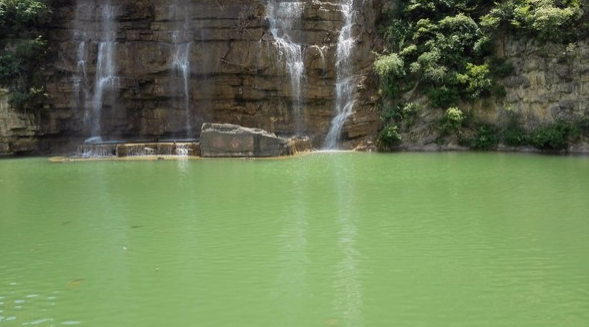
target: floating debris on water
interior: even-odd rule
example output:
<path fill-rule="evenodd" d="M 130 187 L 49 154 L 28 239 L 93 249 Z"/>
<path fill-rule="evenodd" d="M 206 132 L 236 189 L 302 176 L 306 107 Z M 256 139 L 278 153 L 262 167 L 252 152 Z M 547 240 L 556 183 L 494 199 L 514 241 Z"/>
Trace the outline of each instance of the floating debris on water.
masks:
<path fill-rule="evenodd" d="M 69 281 L 68 284 L 71 287 L 77 287 L 81 285 L 85 280 L 84 278 L 79 278 L 81 279 L 77 279 Z"/>

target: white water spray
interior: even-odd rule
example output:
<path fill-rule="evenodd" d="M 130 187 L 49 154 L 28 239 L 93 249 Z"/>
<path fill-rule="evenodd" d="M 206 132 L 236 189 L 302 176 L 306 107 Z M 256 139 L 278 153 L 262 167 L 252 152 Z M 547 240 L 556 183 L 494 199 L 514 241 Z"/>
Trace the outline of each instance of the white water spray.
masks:
<path fill-rule="evenodd" d="M 84 29 L 85 25 L 83 19 L 84 13 L 88 11 L 88 7 L 83 5 L 78 5 L 76 8 L 76 13 L 74 23 L 74 29 L 73 40 L 78 43 L 76 54 L 76 70 L 72 77 L 73 90 L 72 107 L 77 110 L 84 110 L 84 122 L 86 126 L 90 126 L 90 112 L 86 110 L 86 105 L 89 100 L 89 95 L 87 73 L 87 51 L 88 37 L 86 32 Z"/>
<path fill-rule="evenodd" d="M 193 43 L 188 11 L 186 8 L 182 8 L 177 5 L 172 5 L 170 8 L 173 14 L 182 12 L 184 17 L 181 27 L 173 32 L 172 38 L 173 48 L 172 71 L 181 76 L 181 87 L 183 91 L 183 100 L 182 105 L 185 111 L 187 137 L 189 138 L 193 137 L 192 132 L 192 117 L 190 107 L 190 49 Z"/>
<path fill-rule="evenodd" d="M 86 66 L 87 62 L 86 57 L 86 48 L 85 33 L 78 33 L 82 35 L 74 37 L 77 39 L 81 39 L 76 53 L 77 62 L 76 65 L 76 72 L 72 78 L 73 84 L 73 94 L 74 94 L 72 106 L 76 109 L 83 108 L 88 98 L 88 93 L 86 85 L 87 77 L 87 73 Z"/>
<path fill-rule="evenodd" d="M 347 118 L 352 114 L 356 89 L 356 77 L 353 71 L 352 55 L 354 47 L 356 41 L 352 34 L 352 30 L 356 19 L 356 12 L 353 7 L 353 0 L 342 0 L 340 7 L 344 16 L 344 25 L 341 30 L 339 35 L 337 47 L 336 68 L 337 75 L 336 86 L 336 115 L 332 121 L 331 126 L 326 138 L 324 145 L 324 149 L 333 149 L 337 148 L 343 126 Z"/>
<path fill-rule="evenodd" d="M 270 30 L 275 40 L 275 44 L 278 50 L 281 61 L 284 61 L 287 70 L 290 77 L 291 91 L 293 95 L 293 113 L 295 125 L 295 133 L 300 136 L 303 132 L 303 126 L 302 109 L 303 105 L 302 92 L 302 85 L 305 78 L 305 67 L 303 59 L 303 46 L 297 43 L 292 40 L 294 29 L 302 16 L 304 8 L 304 2 L 292 1 L 268 0 L 267 17 L 270 23 Z"/>
<path fill-rule="evenodd" d="M 90 125 L 91 139 L 101 138 L 101 118 L 104 99 L 106 93 L 113 90 L 117 79 L 115 72 L 114 50 L 115 46 L 115 37 L 116 31 L 114 22 L 115 14 L 115 10 L 109 0 L 101 9 L 101 18 L 102 40 L 98 44 L 98 49 L 96 70 L 93 94 L 91 101 L 90 112 L 86 115 L 89 119 L 85 122 Z"/>

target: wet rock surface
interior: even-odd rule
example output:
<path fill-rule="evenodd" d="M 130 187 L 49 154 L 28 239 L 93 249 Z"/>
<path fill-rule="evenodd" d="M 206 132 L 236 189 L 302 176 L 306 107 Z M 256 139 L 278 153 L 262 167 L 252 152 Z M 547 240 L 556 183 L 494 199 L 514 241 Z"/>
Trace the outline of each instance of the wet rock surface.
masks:
<path fill-rule="evenodd" d="M 291 144 L 285 139 L 263 130 L 254 128 L 248 128 L 231 124 L 213 124 L 205 123 L 202 127 L 200 142 L 201 157 L 279 157 L 293 154 L 293 150 Z"/>
<path fill-rule="evenodd" d="M 335 56 L 338 34 L 343 22 L 339 1 L 324 2 L 307 0 L 298 2 L 303 8 L 300 19 L 292 28 L 291 40 L 302 46 L 305 75 L 301 88 L 300 126 L 298 132 L 294 97 L 284 56 L 272 35 L 267 14 L 268 1 L 217 0 L 169 1 L 158 0 L 150 1 L 121 0 L 113 2 L 115 38 L 113 49 L 115 66 L 113 90 L 104 95 L 100 120 L 102 136 L 125 140 L 157 138 L 198 138 L 203 122 L 229 123 L 258 128 L 281 135 L 309 135 L 315 147 L 321 147 L 334 115 L 335 72 Z M 103 5 L 99 0 L 59 1 L 55 10 L 54 25 L 49 33 L 55 62 L 48 72 L 49 109 L 43 115 L 40 126 L 49 149 L 54 152 L 67 145 L 57 140 L 82 140 L 90 136 L 85 118 L 92 103 L 100 43 L 104 37 L 100 14 Z M 376 88 L 372 74 L 373 51 L 378 48 L 375 23 L 380 1 L 363 1 L 354 31 L 357 41 L 353 62 L 360 86 L 355 98 L 354 112 L 344 127 L 342 141 L 349 147 L 375 135 L 379 127 L 378 114 L 373 110 Z M 187 89 L 190 115 L 186 113 L 184 88 L 180 82 L 183 76 L 174 67 L 174 56 L 178 45 L 188 45 L 189 68 Z M 78 56 L 83 42 L 84 60 Z M 80 64 L 86 65 L 82 74 Z M 90 99 L 82 102 L 84 94 Z"/>
<path fill-rule="evenodd" d="M 8 95 L 6 90 L 0 88 L 0 156 L 19 154 L 27 154 L 38 150 L 38 142 L 37 137 L 40 131 L 34 114 L 22 112 L 10 107 L 8 103 Z"/>

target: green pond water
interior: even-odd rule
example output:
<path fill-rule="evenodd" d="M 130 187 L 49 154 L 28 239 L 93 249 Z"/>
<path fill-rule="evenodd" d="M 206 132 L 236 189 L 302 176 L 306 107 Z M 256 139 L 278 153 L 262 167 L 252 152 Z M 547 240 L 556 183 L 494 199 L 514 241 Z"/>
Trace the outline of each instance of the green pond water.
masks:
<path fill-rule="evenodd" d="M 351 327 L 394 326 L 589 326 L 589 157 L 555 157 L 505 154 L 409 153 L 398 154 L 318 153 L 284 160 L 195 160 L 173 161 L 53 163 L 38 158 L 0 160 L 0 326 L 236 326 Z"/>

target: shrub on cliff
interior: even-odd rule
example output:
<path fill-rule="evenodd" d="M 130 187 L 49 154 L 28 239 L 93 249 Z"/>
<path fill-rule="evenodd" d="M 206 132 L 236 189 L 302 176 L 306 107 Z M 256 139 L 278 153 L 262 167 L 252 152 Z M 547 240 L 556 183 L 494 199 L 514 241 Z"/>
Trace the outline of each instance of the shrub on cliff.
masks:
<path fill-rule="evenodd" d="M 44 62 L 48 46 L 43 34 L 44 27 L 48 24 L 51 18 L 51 11 L 46 1 L 24 0 L 0 0 L 0 86 L 8 88 L 11 96 L 9 101 L 12 106 L 23 109 L 34 107 L 44 95 L 42 70 L 40 68 Z"/>
<path fill-rule="evenodd" d="M 543 150 L 556 151 L 565 150 L 570 142 L 579 136 L 579 131 L 577 127 L 564 121 L 558 121 L 554 123 L 542 125 L 536 128 L 532 133 L 530 139 L 532 145 L 537 148 Z"/>
<path fill-rule="evenodd" d="M 453 0 L 435 1 L 408 0 L 410 1 L 399 1 L 395 11 L 390 13 L 391 17 L 388 27 L 382 29 L 387 42 L 385 53 L 375 62 L 375 69 L 381 80 L 381 95 L 392 97 L 397 96 L 405 90 L 417 89 L 429 97 L 431 106 L 444 109 L 458 104 L 460 99 L 477 99 L 492 93 L 495 86 L 493 75 L 494 68 L 490 59 L 492 47 L 490 38 L 477 22 L 480 16 L 479 11 L 489 6 L 480 1 Z"/>
<path fill-rule="evenodd" d="M 468 102 L 488 98 L 499 98 L 505 96 L 505 89 L 497 82 L 513 72 L 513 65 L 493 56 L 496 38 L 507 33 L 544 42 L 569 43 L 589 36 L 589 19 L 588 0 L 505 0 L 496 2 L 477 0 L 398 0 L 385 15 L 385 24 L 381 31 L 385 42 L 384 52 L 375 62 L 375 72 L 379 77 L 383 108 L 394 107 L 396 103 L 427 97 L 427 107 L 445 110 L 465 106 Z M 501 132 L 499 128 L 480 124 L 468 127 L 467 139 L 468 146 L 481 149 L 493 148 L 501 138 L 495 135 Z M 535 145 L 545 149 L 551 149 L 562 146 L 558 141 L 558 133 L 546 130 L 537 135 Z M 502 129 L 506 142 L 512 145 L 531 143 L 526 132 L 515 128 Z M 448 124 L 442 124 L 441 133 L 450 133 Z M 397 119 L 394 123 L 402 127 L 402 122 Z M 543 142 L 547 139 L 556 141 Z"/>
<path fill-rule="evenodd" d="M 574 41 L 578 36 L 579 30 L 575 28 L 580 24 L 584 13 L 580 0 L 506 0 L 498 3 L 485 15 L 481 18 L 481 25 L 491 32 L 505 29 L 509 29 L 521 34 L 526 34 L 543 42 L 549 41 L 557 43 L 570 42 Z"/>

